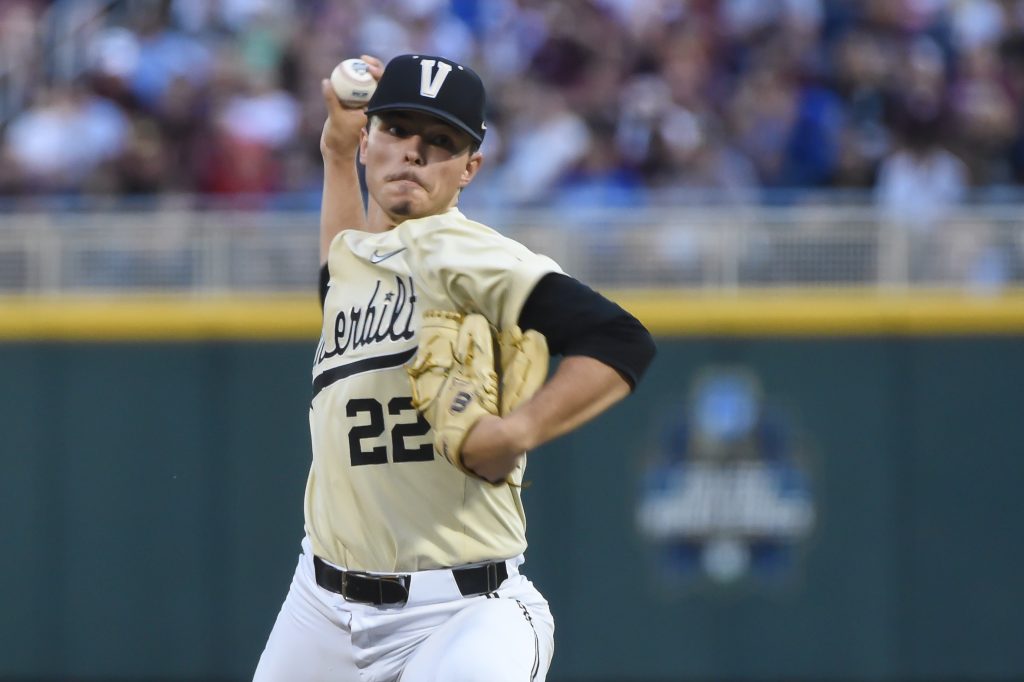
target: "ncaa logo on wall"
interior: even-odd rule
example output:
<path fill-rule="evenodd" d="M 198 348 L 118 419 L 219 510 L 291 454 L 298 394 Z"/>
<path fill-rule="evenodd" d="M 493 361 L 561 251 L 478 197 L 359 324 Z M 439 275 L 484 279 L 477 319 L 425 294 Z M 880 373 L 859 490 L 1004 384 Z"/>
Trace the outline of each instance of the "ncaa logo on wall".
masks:
<path fill-rule="evenodd" d="M 675 408 L 656 427 L 657 444 L 644 468 L 637 517 L 639 532 L 657 551 L 659 568 L 670 577 L 730 584 L 746 578 L 773 580 L 791 575 L 800 547 L 809 537 L 815 525 L 816 514 L 804 440 L 792 420 L 763 392 L 757 377 L 745 369 L 712 367 L 701 372 Z"/>

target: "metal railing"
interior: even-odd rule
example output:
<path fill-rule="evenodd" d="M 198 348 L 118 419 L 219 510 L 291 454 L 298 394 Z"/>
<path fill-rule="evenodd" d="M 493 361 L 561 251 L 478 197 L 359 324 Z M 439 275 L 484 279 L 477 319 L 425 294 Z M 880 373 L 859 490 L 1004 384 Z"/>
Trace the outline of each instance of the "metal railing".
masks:
<path fill-rule="evenodd" d="M 818 207 L 724 207 L 579 210 L 575 211 L 511 210 L 471 213 L 474 217 L 558 261 L 566 271 L 595 286 L 640 287 L 678 287 L 724 290 L 758 287 L 948 287 L 989 290 L 1024 284 L 1024 223 L 1019 206 L 973 206 L 926 230 L 884 221 L 867 206 Z M 119 292 L 127 290 L 210 293 L 239 292 L 293 292 L 310 289 L 316 280 L 318 215 L 315 211 L 209 210 L 166 208 L 160 210 L 53 212 L 17 212 L 0 214 L 0 293 Z"/>

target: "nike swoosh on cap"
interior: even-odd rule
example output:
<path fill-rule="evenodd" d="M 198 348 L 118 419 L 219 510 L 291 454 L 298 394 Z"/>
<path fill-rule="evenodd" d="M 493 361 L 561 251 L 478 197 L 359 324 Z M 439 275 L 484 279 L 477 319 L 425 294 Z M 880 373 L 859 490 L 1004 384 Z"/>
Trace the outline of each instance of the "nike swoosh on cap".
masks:
<path fill-rule="evenodd" d="M 407 247 L 402 247 L 402 248 L 383 254 L 379 254 L 376 250 L 371 254 L 370 261 L 375 264 L 379 263 L 393 256 L 406 250 Z"/>

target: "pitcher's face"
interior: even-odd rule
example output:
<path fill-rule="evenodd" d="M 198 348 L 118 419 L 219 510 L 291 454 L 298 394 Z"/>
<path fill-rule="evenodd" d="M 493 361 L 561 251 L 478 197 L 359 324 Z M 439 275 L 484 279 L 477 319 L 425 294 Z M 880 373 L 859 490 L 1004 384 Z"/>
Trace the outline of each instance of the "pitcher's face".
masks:
<path fill-rule="evenodd" d="M 395 223 L 440 213 L 457 204 L 459 190 L 471 182 L 483 160 L 479 151 L 471 151 L 472 138 L 466 133 L 430 115 L 413 111 L 394 111 L 371 116 L 369 130 L 362 132 L 359 157 L 365 166 L 367 187 L 371 198 Z"/>

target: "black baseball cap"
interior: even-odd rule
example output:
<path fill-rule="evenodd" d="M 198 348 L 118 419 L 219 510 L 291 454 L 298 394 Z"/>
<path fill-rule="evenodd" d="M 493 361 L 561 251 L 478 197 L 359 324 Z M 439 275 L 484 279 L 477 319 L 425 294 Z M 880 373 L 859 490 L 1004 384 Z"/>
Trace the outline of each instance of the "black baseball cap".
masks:
<path fill-rule="evenodd" d="M 365 110 L 368 115 L 389 111 L 408 110 L 426 112 L 466 132 L 478 143 L 482 142 L 486 129 L 484 121 L 485 91 L 482 80 L 472 69 L 450 60 L 435 56 L 410 54 L 396 57 L 389 62 Z"/>

